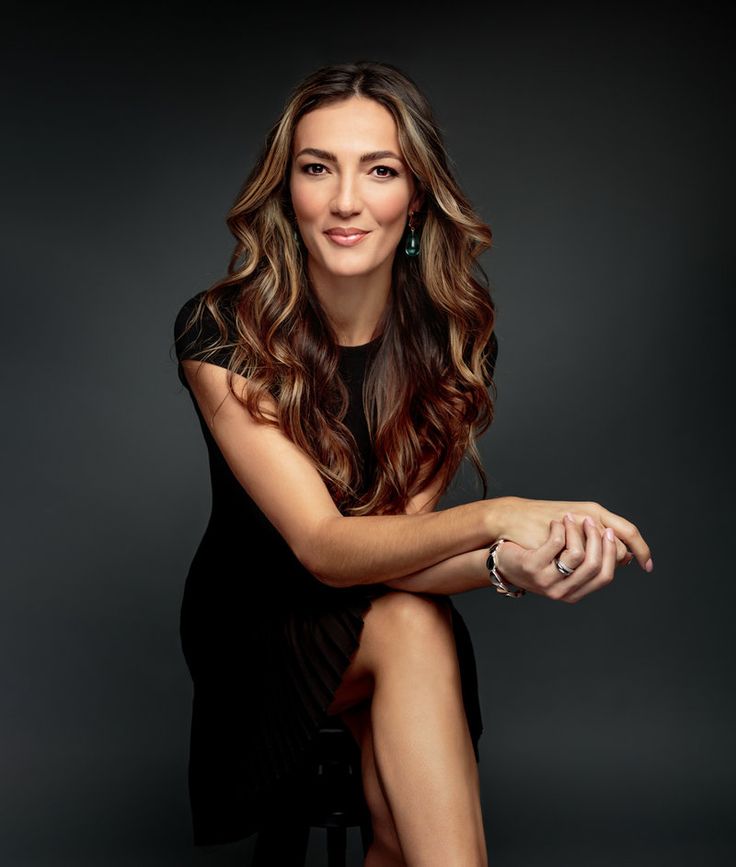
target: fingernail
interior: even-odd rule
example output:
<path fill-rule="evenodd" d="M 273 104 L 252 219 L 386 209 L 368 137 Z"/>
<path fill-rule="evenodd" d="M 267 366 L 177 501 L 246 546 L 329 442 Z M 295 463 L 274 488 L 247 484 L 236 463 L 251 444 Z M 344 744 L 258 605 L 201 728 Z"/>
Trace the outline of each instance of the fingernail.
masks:
<path fill-rule="evenodd" d="M 586 516 L 584 520 L 584 522 L 587 526 L 592 527 L 594 526 L 594 523 L 590 516 Z"/>
<path fill-rule="evenodd" d="M 608 527 L 605 531 L 605 537 L 610 541 L 614 541 L 614 534 L 612 528 Z"/>
<path fill-rule="evenodd" d="M 649 572 L 653 571 L 653 563 L 652 558 L 649 558 L 645 565 L 645 569 L 648 573 Z"/>
<path fill-rule="evenodd" d="M 574 519 L 571 513 L 569 513 L 569 512 L 565 514 L 565 518 L 572 522 Z"/>

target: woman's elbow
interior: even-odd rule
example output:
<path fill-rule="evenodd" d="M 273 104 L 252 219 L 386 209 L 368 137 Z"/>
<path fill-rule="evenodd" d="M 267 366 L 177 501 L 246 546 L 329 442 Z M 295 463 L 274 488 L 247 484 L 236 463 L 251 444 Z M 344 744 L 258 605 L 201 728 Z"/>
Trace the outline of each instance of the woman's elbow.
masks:
<path fill-rule="evenodd" d="M 303 567 L 322 583 L 328 586 L 340 586 L 330 567 L 327 552 L 326 538 L 329 531 L 326 526 L 326 521 L 322 521 L 301 539 L 299 543 L 292 546 L 293 552 Z"/>
<path fill-rule="evenodd" d="M 337 588 L 349 586 L 349 583 L 341 581 L 327 572 L 307 566 L 306 564 L 302 563 L 304 567 L 316 580 L 325 585 L 333 588 Z"/>
<path fill-rule="evenodd" d="M 344 528 L 339 522 L 345 520 L 343 515 L 330 515 L 315 523 L 310 530 L 302 534 L 292 546 L 292 550 L 301 564 L 309 572 L 319 581 L 329 587 L 349 587 L 360 582 L 353 579 L 345 566 L 345 554 L 340 545 L 341 538 L 340 531 Z"/>
<path fill-rule="evenodd" d="M 317 580 L 321 583 L 333 588 L 347 588 L 361 583 L 345 575 L 339 575 L 313 560 L 308 559 L 304 560 L 299 559 L 303 567 Z"/>

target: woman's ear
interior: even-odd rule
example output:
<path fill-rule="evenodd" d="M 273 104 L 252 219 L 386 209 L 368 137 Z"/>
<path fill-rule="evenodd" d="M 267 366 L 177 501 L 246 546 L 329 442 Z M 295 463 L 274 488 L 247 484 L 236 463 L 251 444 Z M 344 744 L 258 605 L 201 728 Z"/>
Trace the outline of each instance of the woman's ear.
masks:
<path fill-rule="evenodd" d="M 420 212 L 424 206 L 425 202 L 425 194 L 422 186 L 416 176 L 412 176 L 412 181 L 413 193 L 410 200 L 408 211 L 411 212 Z"/>
<path fill-rule="evenodd" d="M 425 198 L 423 192 L 417 192 L 412 198 L 409 208 L 409 212 L 418 212 L 422 210 L 424 203 Z"/>

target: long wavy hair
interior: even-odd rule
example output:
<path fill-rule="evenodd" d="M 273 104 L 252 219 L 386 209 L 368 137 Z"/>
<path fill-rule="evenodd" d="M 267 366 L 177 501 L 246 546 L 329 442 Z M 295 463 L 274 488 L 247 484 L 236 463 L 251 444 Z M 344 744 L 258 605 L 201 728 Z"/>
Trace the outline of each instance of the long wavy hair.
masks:
<path fill-rule="evenodd" d="M 485 498 L 488 484 L 475 442 L 493 421 L 496 390 L 493 375 L 498 345 L 494 332 L 495 308 L 478 255 L 491 247 L 492 231 L 476 214 L 454 179 L 442 137 L 427 99 L 407 75 L 391 64 L 364 61 L 319 67 L 293 90 L 225 220 L 236 241 L 226 275 L 203 292 L 187 323 L 187 330 L 210 311 L 221 337 L 198 356 L 203 362 L 214 352 L 229 351 L 229 390 L 260 423 L 275 425 L 310 456 L 343 515 L 403 514 L 409 499 L 437 477 L 444 494 L 466 454 L 481 478 Z M 344 422 L 349 400 L 347 387 L 339 375 L 337 337 L 310 284 L 306 266 L 306 250 L 299 238 L 289 190 L 294 130 L 301 116 L 317 108 L 355 95 L 371 98 L 389 110 L 396 123 L 401 152 L 424 199 L 417 219 L 421 228 L 420 255 L 408 258 L 400 248 L 393 261 L 391 295 L 381 323 L 382 336 L 371 356 L 363 387 L 363 405 L 375 456 L 373 476 L 366 479 L 355 439 Z M 248 389 L 234 389 L 232 371 L 248 379 Z M 262 406 L 275 401 L 275 413 Z"/>

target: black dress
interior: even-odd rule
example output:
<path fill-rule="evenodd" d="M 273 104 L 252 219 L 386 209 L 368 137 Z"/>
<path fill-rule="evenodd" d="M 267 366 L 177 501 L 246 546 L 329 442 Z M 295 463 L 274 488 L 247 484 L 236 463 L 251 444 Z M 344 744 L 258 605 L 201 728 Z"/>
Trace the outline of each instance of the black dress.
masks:
<path fill-rule="evenodd" d="M 363 619 L 374 598 L 394 590 L 382 583 L 334 589 L 322 583 L 303 567 L 290 548 L 231 472 L 205 422 L 179 364 L 178 377 L 189 392 L 207 446 L 211 478 L 212 504 L 210 517 L 186 577 L 181 608 L 180 631 L 183 653 L 194 683 L 188 778 L 194 845 L 230 843 L 256 833 L 274 804 L 282 805 L 298 797 L 298 775 L 305 768 L 321 722 L 343 725 L 341 719 L 325 713 L 360 641 Z M 359 347 L 340 347 L 340 371 L 350 391 L 350 408 L 346 421 L 366 462 L 371 460 L 371 446 L 360 396 L 365 370 L 381 338 Z M 482 726 L 474 651 L 465 623 L 450 599 L 467 719 L 477 762 Z M 214 321 L 208 317 L 199 333 L 196 326 L 183 335 L 184 328 L 200 292 L 185 303 L 176 316 L 174 332 L 178 362 L 192 356 L 218 334 Z M 228 364 L 223 356 L 207 359 L 212 363 Z"/>

